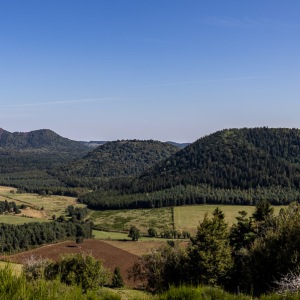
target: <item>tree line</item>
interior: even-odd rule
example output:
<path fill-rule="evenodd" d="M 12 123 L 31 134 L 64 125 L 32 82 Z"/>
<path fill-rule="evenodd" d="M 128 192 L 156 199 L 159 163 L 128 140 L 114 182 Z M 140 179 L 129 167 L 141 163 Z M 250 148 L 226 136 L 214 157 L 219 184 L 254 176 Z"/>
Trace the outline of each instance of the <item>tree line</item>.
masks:
<path fill-rule="evenodd" d="M 9 202 L 6 200 L 4 201 L 0 201 L 0 214 L 9 213 L 19 214 L 21 212 L 19 208 L 16 204 L 15 202 Z"/>
<path fill-rule="evenodd" d="M 246 190 L 240 189 L 231 189 L 213 188 L 208 185 L 203 184 L 198 186 L 186 185 L 188 186 L 181 185 L 168 189 L 162 191 L 158 191 L 150 193 L 144 193 L 128 194 L 115 191 L 97 191 L 79 196 L 78 201 L 87 205 L 91 209 L 99 210 L 120 209 L 151 208 L 156 208 L 174 206 L 202 204 L 220 204 L 243 205 L 254 205 L 261 200 L 266 200 L 275 205 L 285 205 L 295 201 L 300 201 L 300 191 L 296 189 L 285 188 L 277 186 L 270 188 L 257 187 Z"/>
<path fill-rule="evenodd" d="M 56 221 L 51 222 L 35 223 L 28 223 L 21 225 L 15 225 L 0 223 L 0 253 L 9 253 L 23 250 L 23 251 L 35 246 L 52 243 L 68 239 L 74 239 L 77 237 L 88 238 L 92 238 L 92 223 L 88 221 L 86 222 L 78 222 L 66 221 L 62 222 Z"/>

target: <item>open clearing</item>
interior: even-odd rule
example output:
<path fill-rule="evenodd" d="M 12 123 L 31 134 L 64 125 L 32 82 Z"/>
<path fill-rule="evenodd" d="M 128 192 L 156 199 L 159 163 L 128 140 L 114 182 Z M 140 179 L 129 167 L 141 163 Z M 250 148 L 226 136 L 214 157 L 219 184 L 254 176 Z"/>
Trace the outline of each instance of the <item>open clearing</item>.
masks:
<path fill-rule="evenodd" d="M 90 254 L 97 259 L 101 259 L 103 261 L 103 265 L 113 271 L 115 267 L 119 267 L 126 286 L 133 287 L 137 287 L 141 284 L 139 282 L 135 282 L 127 278 L 127 270 L 133 265 L 137 258 L 137 256 L 128 252 L 113 246 L 103 241 L 91 239 L 85 241 L 81 244 L 76 244 L 75 242 L 69 241 L 48 245 L 32 250 L 9 256 L 2 257 L 2 258 L 12 262 L 22 264 L 26 262 L 29 258 L 34 257 L 38 259 L 45 259 L 58 260 L 60 256 L 68 254 L 83 253 Z"/>

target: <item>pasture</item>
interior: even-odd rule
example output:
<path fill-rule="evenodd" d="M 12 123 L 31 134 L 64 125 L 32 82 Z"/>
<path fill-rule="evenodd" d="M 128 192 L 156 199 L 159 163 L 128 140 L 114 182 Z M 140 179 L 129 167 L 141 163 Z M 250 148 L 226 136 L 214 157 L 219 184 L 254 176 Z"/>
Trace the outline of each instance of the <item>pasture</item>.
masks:
<path fill-rule="evenodd" d="M 186 230 L 192 233 L 195 233 L 198 225 L 203 219 L 206 213 L 211 217 L 213 212 L 217 207 L 221 209 L 225 215 L 225 219 L 229 226 L 232 226 L 236 221 L 236 217 L 239 215 L 238 212 L 243 210 L 247 212 L 249 218 L 255 210 L 255 206 L 230 205 L 194 205 L 192 206 L 184 206 L 174 207 L 174 218 L 175 228 L 178 230 Z M 277 214 L 281 208 L 285 206 L 274 206 L 274 213 Z"/>
<path fill-rule="evenodd" d="M 172 208 L 147 209 L 119 210 L 97 211 L 92 211 L 89 217 L 90 217 L 95 224 L 97 229 L 125 232 L 129 230 L 130 226 L 133 225 L 140 229 L 143 235 L 147 235 L 148 228 L 152 227 L 156 229 L 158 233 L 162 232 L 165 229 L 173 229 Z M 218 207 L 222 210 L 225 215 L 225 219 L 229 226 L 235 223 L 238 212 L 243 210 L 247 212 L 249 217 L 251 216 L 255 209 L 255 206 L 231 205 L 194 205 L 192 206 L 179 206 L 173 208 L 174 216 L 174 225 L 175 229 L 181 231 L 186 230 L 193 234 L 195 233 L 199 224 L 203 219 L 206 213 L 211 217 L 214 210 Z M 100 231 L 95 231 L 96 238 L 103 239 L 111 239 L 115 240 L 122 239 L 128 239 L 126 233 L 120 233 Z M 274 211 L 276 215 L 283 206 L 274 206 Z M 142 239 L 145 240 L 144 236 Z"/>
<path fill-rule="evenodd" d="M 16 215 L 0 215 L 0 223 L 4 223 L 8 224 L 17 225 L 34 222 L 44 222 L 48 220 L 44 219 L 38 218 L 33 218 Z"/>
<path fill-rule="evenodd" d="M 24 204 L 30 207 L 33 210 L 22 210 L 22 214 L 32 217 L 39 218 L 50 218 L 54 215 L 59 216 L 65 214 L 65 210 L 67 206 L 72 205 L 76 207 L 85 207 L 85 204 L 78 204 L 75 197 L 59 196 L 53 195 L 49 196 L 49 195 L 42 196 L 37 194 L 21 193 L 17 193 L 15 188 L 0 186 L 0 201 L 6 201 L 10 202 L 14 201 L 18 205 Z"/>
<path fill-rule="evenodd" d="M 106 230 L 123 231 L 128 231 L 132 225 L 133 225 L 140 229 L 142 234 L 147 234 L 149 228 L 152 227 L 156 229 L 159 233 L 165 229 L 173 229 L 172 220 L 172 212 L 171 208 L 161 208 L 159 209 L 143 209 L 121 210 L 96 211 L 92 211 L 89 217 L 94 223 L 98 229 Z"/>

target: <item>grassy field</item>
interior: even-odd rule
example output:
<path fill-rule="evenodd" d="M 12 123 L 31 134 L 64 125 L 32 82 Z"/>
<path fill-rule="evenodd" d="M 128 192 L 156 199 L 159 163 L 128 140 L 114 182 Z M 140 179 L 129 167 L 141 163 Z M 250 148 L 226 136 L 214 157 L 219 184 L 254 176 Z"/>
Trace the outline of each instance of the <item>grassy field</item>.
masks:
<path fill-rule="evenodd" d="M 172 229 L 172 217 L 171 208 L 162 208 L 160 209 L 141 209 L 125 210 L 103 211 L 93 211 L 89 216 L 96 226 L 97 224 L 99 228 L 107 230 L 111 230 L 128 231 L 131 226 L 133 225 L 139 228 L 143 234 L 146 234 L 150 227 L 156 228 L 158 232 L 160 232 L 167 228 Z"/>
<path fill-rule="evenodd" d="M 53 215 L 59 216 L 65 214 L 65 210 L 67 206 L 71 205 L 79 207 L 83 207 L 86 205 L 81 204 L 77 204 L 76 200 L 77 199 L 73 197 L 61 196 L 52 195 L 54 196 L 41 196 L 37 194 L 21 193 L 17 193 L 15 188 L 0 186 L 0 201 L 4 201 L 6 200 L 9 202 L 14 201 L 18 205 L 25 204 L 37 211 L 41 211 L 43 207 L 43 215 L 37 213 L 35 214 L 37 218 L 49 218 Z M 22 213 L 26 214 L 26 211 Z M 30 215 L 33 213 L 31 211 Z"/>
<path fill-rule="evenodd" d="M 110 232 L 95 230 L 93 230 L 93 235 L 96 239 L 109 240 L 130 240 L 130 237 L 129 239 L 128 234 L 116 232 Z"/>
<path fill-rule="evenodd" d="M 35 222 L 43 222 L 47 221 L 47 219 L 35 218 L 24 217 L 16 215 L 0 215 L 0 223 L 4 223 L 9 224 L 16 225 L 28 223 Z"/>
<path fill-rule="evenodd" d="M 149 227 L 155 228 L 160 234 L 165 228 L 172 229 L 172 208 L 162 208 L 160 209 L 144 209 L 124 210 L 102 211 L 93 211 L 90 216 L 92 220 L 100 229 L 120 231 L 128 231 L 131 225 L 134 225 L 141 230 L 142 234 L 146 234 Z M 236 222 L 236 217 L 238 216 L 238 212 L 244 210 L 251 216 L 254 211 L 255 207 L 251 206 L 223 205 L 195 205 L 193 206 L 184 206 L 174 207 L 174 224 L 176 229 L 180 231 L 185 230 L 195 234 L 197 227 L 204 217 L 207 212 L 209 217 L 218 206 L 225 214 L 225 219 L 229 226 Z M 97 233 L 98 238 L 109 239 L 126 239 L 126 235 L 109 232 L 101 231 Z M 274 210 L 277 214 L 282 206 L 275 206 Z"/>
<path fill-rule="evenodd" d="M 253 206 L 248 206 L 226 205 L 196 205 L 194 206 L 186 206 L 174 207 L 174 218 L 175 228 L 179 230 L 186 230 L 192 233 L 196 231 L 197 227 L 204 217 L 205 213 L 208 213 L 208 216 L 211 216 L 213 211 L 218 207 L 222 210 L 225 215 L 225 219 L 229 226 L 230 226 L 236 222 L 236 217 L 238 216 L 238 212 L 243 210 L 247 212 L 250 217 L 256 208 Z M 278 213 L 283 206 L 274 206 L 274 212 Z"/>
<path fill-rule="evenodd" d="M 230 226 L 235 222 L 238 215 L 238 211 L 245 210 L 250 217 L 254 210 L 254 206 L 215 205 L 195 205 L 193 206 L 184 206 L 174 207 L 174 217 L 172 214 L 172 208 L 148 209 L 119 210 L 101 211 L 91 211 L 89 217 L 94 223 L 98 229 L 105 231 L 95 232 L 96 238 L 103 239 L 111 239 L 115 240 L 128 238 L 126 234 L 110 232 L 104 232 L 109 230 L 122 232 L 123 231 L 127 232 L 132 225 L 138 227 L 143 235 L 146 235 L 149 228 L 154 227 L 159 234 L 166 229 L 173 230 L 173 217 L 175 228 L 180 231 L 185 230 L 194 233 L 206 212 L 210 216 L 214 209 L 218 207 L 224 212 L 226 221 Z M 0 201 L 14 201 L 18 204 L 26 204 L 35 209 L 27 210 L 23 210 L 21 214 L 43 219 L 49 219 L 53 215 L 59 216 L 64 214 L 65 210 L 68 205 L 81 206 L 85 206 L 81 204 L 77 204 L 76 198 L 61 196 L 42 196 L 35 194 L 30 194 L 26 193 L 18 194 L 15 188 L 0 186 Z M 34 219 L 11 216 L 0 216 L 0 222 L 18 224 L 35 221 Z M 274 207 L 276 213 L 281 207 Z"/>

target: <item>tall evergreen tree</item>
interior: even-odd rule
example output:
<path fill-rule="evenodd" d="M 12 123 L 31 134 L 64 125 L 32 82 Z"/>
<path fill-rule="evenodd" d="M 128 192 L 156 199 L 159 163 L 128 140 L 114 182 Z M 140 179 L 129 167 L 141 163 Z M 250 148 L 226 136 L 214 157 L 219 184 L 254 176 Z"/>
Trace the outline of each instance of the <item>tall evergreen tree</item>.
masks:
<path fill-rule="evenodd" d="M 191 241 L 188 251 L 190 266 L 191 281 L 195 283 L 200 283 L 214 285 L 224 283 L 232 266 L 231 249 L 229 244 L 227 223 L 225 223 L 223 212 L 217 208 L 213 213 L 213 217 L 210 219 L 206 213 L 205 217 L 198 227 L 196 235 Z"/>

